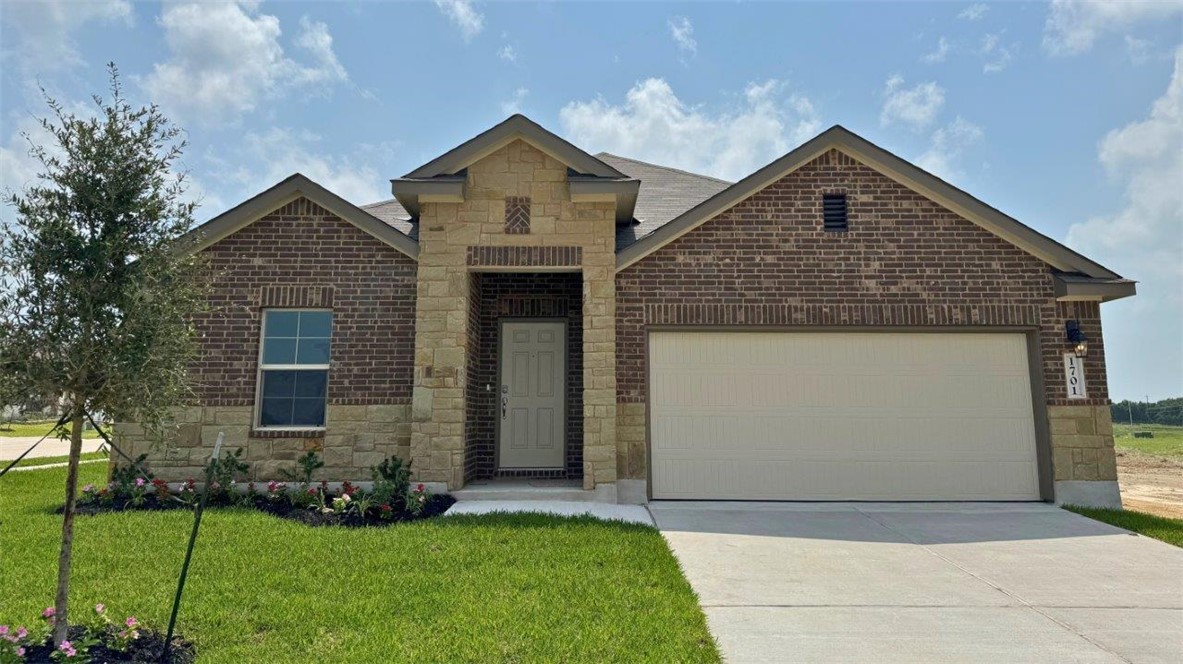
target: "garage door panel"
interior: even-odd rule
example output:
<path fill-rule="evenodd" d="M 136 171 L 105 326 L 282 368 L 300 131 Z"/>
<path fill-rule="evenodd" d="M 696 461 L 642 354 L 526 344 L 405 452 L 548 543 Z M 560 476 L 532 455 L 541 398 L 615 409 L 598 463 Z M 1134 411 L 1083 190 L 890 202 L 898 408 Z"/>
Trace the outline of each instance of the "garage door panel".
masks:
<path fill-rule="evenodd" d="M 1026 342 L 1022 334 L 770 333 L 660 333 L 651 335 L 651 428 L 653 497 L 658 498 L 933 500 L 1021 500 L 1038 498 L 1038 478 Z"/>

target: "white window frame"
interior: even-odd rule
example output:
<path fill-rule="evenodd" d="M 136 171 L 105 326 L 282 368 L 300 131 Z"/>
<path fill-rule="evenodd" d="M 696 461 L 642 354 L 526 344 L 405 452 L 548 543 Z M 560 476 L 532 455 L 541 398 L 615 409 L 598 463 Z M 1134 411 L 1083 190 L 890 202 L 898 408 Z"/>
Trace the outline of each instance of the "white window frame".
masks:
<path fill-rule="evenodd" d="M 260 333 L 257 360 L 255 403 L 253 419 L 253 429 L 261 431 L 325 431 L 328 421 L 328 386 L 331 364 L 263 364 L 267 315 L 271 312 L 325 312 L 333 315 L 333 309 L 327 308 L 269 307 L 264 307 L 260 313 Z M 307 371 L 322 370 L 326 372 L 325 400 L 326 404 L 324 422 L 321 426 L 301 425 L 265 426 L 261 424 L 263 374 L 265 370 L 274 371 L 281 370 Z M 330 325 L 330 363 L 332 356 L 332 343 L 334 319 Z"/>

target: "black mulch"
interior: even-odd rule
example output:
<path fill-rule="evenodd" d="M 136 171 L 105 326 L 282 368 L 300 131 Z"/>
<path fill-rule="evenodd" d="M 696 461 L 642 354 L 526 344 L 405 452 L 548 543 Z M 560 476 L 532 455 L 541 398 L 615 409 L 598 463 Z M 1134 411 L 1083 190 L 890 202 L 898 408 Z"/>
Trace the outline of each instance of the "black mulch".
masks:
<path fill-rule="evenodd" d="M 165 641 L 165 634 L 140 627 L 138 638 L 131 642 L 127 651 L 119 651 L 107 646 L 103 639 L 88 650 L 87 654 L 92 662 L 100 662 L 113 664 L 163 662 L 160 658 Z M 191 664 L 196 661 L 196 651 L 194 645 L 178 636 L 174 636 L 169 658 L 166 664 Z M 27 648 L 24 661 L 31 663 L 53 662 L 50 656 L 53 651 L 52 641 L 44 644 Z M 82 627 L 70 627 L 67 633 L 67 640 L 76 639 L 82 634 Z"/>

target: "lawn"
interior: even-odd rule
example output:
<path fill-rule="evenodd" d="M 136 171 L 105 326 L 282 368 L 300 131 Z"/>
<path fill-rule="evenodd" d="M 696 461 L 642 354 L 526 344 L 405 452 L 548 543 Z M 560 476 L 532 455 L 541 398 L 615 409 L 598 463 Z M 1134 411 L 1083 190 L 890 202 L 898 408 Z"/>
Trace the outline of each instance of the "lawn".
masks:
<path fill-rule="evenodd" d="M 697 601 L 666 544 L 654 528 L 589 519 L 522 515 L 451 517 L 370 529 L 315 528 L 244 509 L 217 509 L 205 514 L 177 630 L 197 644 L 200 662 L 289 661 L 409 661 L 718 662 L 718 654 Z M 193 516 L 185 511 L 105 514 L 77 519 L 72 601 L 77 607 L 104 601 L 115 615 L 131 614 L 164 629 Z M 59 504 L 65 468 L 8 474 L 0 484 L 0 624 L 30 622 L 52 601 L 61 518 L 50 511 Z M 103 481 L 104 464 L 82 466 L 81 483 Z"/>
<path fill-rule="evenodd" d="M 64 463 L 68 461 L 68 456 L 61 456 L 39 457 L 27 457 L 18 462 L 15 467 L 39 466 L 60 463 Z M 109 458 L 107 454 L 102 452 L 85 452 L 80 455 L 80 461 L 105 460 Z M 0 461 L 0 468 L 6 467 L 12 460 Z"/>
<path fill-rule="evenodd" d="M 1131 425 L 1114 423 L 1115 446 L 1119 448 L 1132 449 L 1148 454 L 1170 457 L 1183 457 L 1183 427 L 1163 425 Z M 1136 438 L 1132 437 L 1132 431 L 1152 431 L 1155 438 Z"/>
<path fill-rule="evenodd" d="M 1183 547 L 1183 520 L 1157 516 L 1136 511 L 1090 508 L 1066 505 L 1065 508 L 1087 517 L 1166 542 L 1178 547 Z"/>
<path fill-rule="evenodd" d="M 0 423 L 0 437 L 27 437 L 42 436 L 50 431 L 57 420 L 48 420 L 46 421 L 24 422 L 6 422 Z M 83 439 L 98 438 L 98 433 L 93 429 L 84 429 L 82 435 Z"/>

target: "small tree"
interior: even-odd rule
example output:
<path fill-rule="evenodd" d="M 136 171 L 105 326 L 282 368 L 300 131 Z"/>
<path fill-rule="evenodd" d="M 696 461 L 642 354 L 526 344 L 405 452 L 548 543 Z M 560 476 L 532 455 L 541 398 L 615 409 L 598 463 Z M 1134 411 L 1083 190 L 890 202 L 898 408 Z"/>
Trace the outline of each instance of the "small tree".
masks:
<path fill-rule="evenodd" d="M 204 288 L 199 261 L 179 246 L 180 238 L 192 225 L 195 204 L 183 201 L 184 178 L 172 172 L 185 146 L 180 131 L 153 106 L 135 109 L 123 97 L 116 68 L 110 64 L 110 101 L 95 95 L 95 117 L 78 117 L 45 94 L 51 115 L 40 121 L 56 145 L 31 145 L 30 154 L 40 162 L 39 182 L 8 198 L 18 217 L 3 228 L 0 260 L 0 367 L 14 375 L 28 394 L 64 394 L 64 408 L 69 417 L 70 447 L 55 605 L 54 643 L 59 645 L 66 635 L 75 502 L 82 431 L 87 414 L 105 413 L 120 421 L 142 422 L 149 430 L 162 435 L 172 408 L 187 401 L 186 367 L 196 350 L 192 316 L 202 307 Z"/>

